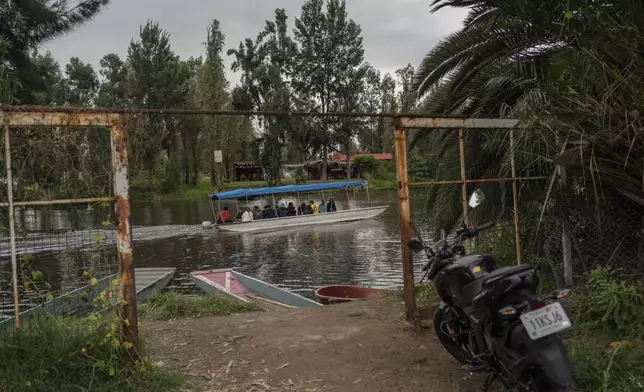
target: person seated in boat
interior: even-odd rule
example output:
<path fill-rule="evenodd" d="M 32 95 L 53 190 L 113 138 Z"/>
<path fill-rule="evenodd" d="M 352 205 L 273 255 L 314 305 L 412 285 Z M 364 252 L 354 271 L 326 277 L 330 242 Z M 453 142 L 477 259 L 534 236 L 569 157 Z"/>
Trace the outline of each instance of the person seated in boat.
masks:
<path fill-rule="evenodd" d="M 262 219 L 269 219 L 276 218 L 277 216 L 277 214 L 274 208 L 273 209 L 270 205 L 266 205 L 262 213 Z"/>
<path fill-rule="evenodd" d="M 242 223 L 252 222 L 253 220 L 253 213 L 250 208 L 246 207 L 245 211 L 242 214 L 241 219 Z"/>
<path fill-rule="evenodd" d="M 221 224 L 226 223 L 230 223 L 232 222 L 230 212 L 227 206 L 224 206 L 223 210 L 220 213 L 217 219 L 217 223 Z"/>
<path fill-rule="evenodd" d="M 282 203 L 280 203 L 278 208 L 277 211 L 277 216 L 280 217 L 287 217 L 288 215 L 288 211 L 284 204 Z"/>
<path fill-rule="evenodd" d="M 253 220 L 257 220 L 262 218 L 262 212 L 258 206 L 254 206 L 253 209 Z"/>
<path fill-rule="evenodd" d="M 313 214 L 313 210 L 310 204 L 311 203 L 303 203 L 302 206 L 303 215 L 309 215 Z"/>
<path fill-rule="evenodd" d="M 326 211 L 326 205 L 324 200 L 322 200 L 318 206 L 319 213 L 325 213 Z"/>
<path fill-rule="evenodd" d="M 319 210 L 318 207 L 312 199 L 309 204 L 312 211 L 312 214 L 316 215 L 319 214 Z"/>
<path fill-rule="evenodd" d="M 298 215 L 298 213 L 292 202 L 289 202 L 287 209 L 288 216 L 294 216 Z"/>
<path fill-rule="evenodd" d="M 242 220 L 242 217 L 245 210 L 244 209 L 244 208 L 239 209 L 238 207 L 238 211 L 236 216 L 236 220 L 238 221 Z"/>
<path fill-rule="evenodd" d="M 337 212 L 337 208 L 333 198 L 330 198 L 326 206 L 326 212 Z"/>

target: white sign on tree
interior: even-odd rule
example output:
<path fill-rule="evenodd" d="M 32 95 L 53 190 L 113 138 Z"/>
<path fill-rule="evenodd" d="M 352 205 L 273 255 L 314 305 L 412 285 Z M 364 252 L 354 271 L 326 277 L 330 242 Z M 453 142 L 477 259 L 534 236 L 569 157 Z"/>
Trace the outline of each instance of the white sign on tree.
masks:
<path fill-rule="evenodd" d="M 215 150 L 214 153 L 214 159 L 216 163 L 220 163 L 223 162 L 223 155 L 221 150 Z"/>

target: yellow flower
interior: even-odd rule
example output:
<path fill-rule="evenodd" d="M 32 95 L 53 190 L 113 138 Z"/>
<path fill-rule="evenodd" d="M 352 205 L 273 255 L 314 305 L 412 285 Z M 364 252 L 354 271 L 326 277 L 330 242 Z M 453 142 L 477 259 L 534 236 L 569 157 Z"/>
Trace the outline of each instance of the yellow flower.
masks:
<path fill-rule="evenodd" d="M 620 341 L 613 341 L 609 346 L 609 351 L 612 352 L 616 351 L 616 350 L 621 348 L 630 346 L 630 342 L 626 340 L 622 340 Z"/>
<path fill-rule="evenodd" d="M 117 338 L 113 338 L 111 343 L 114 348 L 118 348 L 120 346 L 120 342 Z"/>

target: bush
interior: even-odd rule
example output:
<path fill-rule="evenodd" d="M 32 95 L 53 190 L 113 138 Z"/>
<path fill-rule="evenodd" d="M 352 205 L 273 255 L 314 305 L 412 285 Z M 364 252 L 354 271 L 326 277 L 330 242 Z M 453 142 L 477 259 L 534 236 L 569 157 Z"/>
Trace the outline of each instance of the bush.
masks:
<path fill-rule="evenodd" d="M 594 325 L 599 328 L 604 328 L 609 331 L 615 331 L 625 336 L 642 335 L 644 318 L 644 286 L 637 284 L 631 284 L 618 277 L 615 271 L 604 267 L 599 267 L 587 274 L 587 280 L 582 289 L 584 298 L 579 303 L 579 309 L 580 321 Z"/>
<path fill-rule="evenodd" d="M 355 165 L 357 172 L 362 178 L 366 175 L 374 176 L 378 174 L 380 164 L 378 160 L 371 156 L 360 156 L 362 157 L 357 157 L 353 159 L 353 165 Z"/>
<path fill-rule="evenodd" d="M 156 293 L 149 298 L 147 302 L 143 304 L 139 307 L 139 311 L 142 318 L 157 320 L 166 320 L 197 317 L 210 315 L 219 316 L 229 315 L 260 309 L 257 305 L 232 299 L 219 295 L 200 295 L 192 296 L 180 294 L 173 292 L 164 292 L 160 293 Z"/>
<path fill-rule="evenodd" d="M 135 361 L 128 354 L 123 344 L 118 341 L 116 327 L 119 323 L 113 323 L 107 318 L 88 318 L 84 319 L 42 316 L 24 324 L 19 334 L 7 329 L 0 334 L 0 390 L 9 392 L 28 391 L 50 392 L 59 391 L 118 391 L 122 392 L 159 391 L 177 391 L 183 383 L 182 377 L 155 365 L 148 359 L 144 357 Z"/>

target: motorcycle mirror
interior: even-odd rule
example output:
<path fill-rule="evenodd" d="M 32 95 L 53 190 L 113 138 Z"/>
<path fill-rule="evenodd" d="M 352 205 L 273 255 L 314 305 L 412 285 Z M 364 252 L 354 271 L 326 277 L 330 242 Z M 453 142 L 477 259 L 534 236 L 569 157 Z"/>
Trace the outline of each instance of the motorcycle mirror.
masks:
<path fill-rule="evenodd" d="M 412 239 L 407 242 L 407 247 L 413 251 L 413 252 L 418 253 L 422 252 L 425 249 L 423 243 L 418 240 Z"/>
<path fill-rule="evenodd" d="M 485 195 L 481 189 L 476 189 L 470 198 L 468 204 L 471 208 L 475 208 L 481 204 L 485 199 Z"/>

